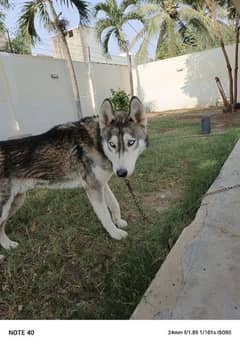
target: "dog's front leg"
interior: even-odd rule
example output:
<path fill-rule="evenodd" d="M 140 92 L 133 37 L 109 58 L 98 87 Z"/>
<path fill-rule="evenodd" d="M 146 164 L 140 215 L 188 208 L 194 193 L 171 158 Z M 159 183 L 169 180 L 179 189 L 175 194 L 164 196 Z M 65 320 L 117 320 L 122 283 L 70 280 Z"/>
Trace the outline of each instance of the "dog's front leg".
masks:
<path fill-rule="evenodd" d="M 98 187 L 97 189 L 93 189 L 87 188 L 86 191 L 89 199 L 97 216 L 101 222 L 104 228 L 105 228 L 112 238 L 119 240 L 123 239 L 127 236 L 127 232 L 117 228 L 112 221 L 111 217 L 105 202 L 104 193 L 104 187 Z"/>
<path fill-rule="evenodd" d="M 116 198 L 110 188 L 108 184 L 106 184 L 104 188 L 104 193 L 105 199 L 107 206 L 110 210 L 112 214 L 113 222 L 118 226 L 121 228 L 122 227 L 127 227 L 128 224 L 127 223 L 124 219 L 121 218 L 121 212 L 119 204 Z"/>

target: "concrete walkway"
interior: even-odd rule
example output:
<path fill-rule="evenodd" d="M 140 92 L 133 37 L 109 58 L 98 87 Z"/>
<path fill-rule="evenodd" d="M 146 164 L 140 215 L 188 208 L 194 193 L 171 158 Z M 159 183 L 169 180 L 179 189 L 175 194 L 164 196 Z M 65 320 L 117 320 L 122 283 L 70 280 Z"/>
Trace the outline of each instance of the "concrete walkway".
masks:
<path fill-rule="evenodd" d="M 194 220 L 190 226 L 186 227 L 164 262 L 133 314 L 131 319 L 240 319 L 240 142 L 239 140 L 229 157 L 226 161 L 219 175 L 205 196 Z M 236 186 L 228 190 L 224 188 Z"/>

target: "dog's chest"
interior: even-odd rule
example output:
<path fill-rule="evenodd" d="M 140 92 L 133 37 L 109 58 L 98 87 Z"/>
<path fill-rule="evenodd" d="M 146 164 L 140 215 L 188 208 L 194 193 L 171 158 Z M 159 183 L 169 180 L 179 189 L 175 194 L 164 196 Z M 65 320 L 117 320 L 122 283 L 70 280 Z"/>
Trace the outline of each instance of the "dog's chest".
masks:
<path fill-rule="evenodd" d="M 108 170 L 106 170 L 99 166 L 97 166 L 92 169 L 93 174 L 98 182 L 99 183 L 102 185 L 104 185 L 108 182 L 112 175 L 112 172 Z"/>

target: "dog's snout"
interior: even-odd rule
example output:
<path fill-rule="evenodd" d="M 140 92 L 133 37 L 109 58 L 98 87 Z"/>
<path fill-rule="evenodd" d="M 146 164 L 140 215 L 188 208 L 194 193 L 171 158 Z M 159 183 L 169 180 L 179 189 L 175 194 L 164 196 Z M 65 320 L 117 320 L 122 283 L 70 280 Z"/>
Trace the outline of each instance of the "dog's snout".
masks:
<path fill-rule="evenodd" d="M 128 173 L 129 172 L 125 169 L 121 169 L 117 170 L 117 173 L 118 177 L 126 177 Z"/>

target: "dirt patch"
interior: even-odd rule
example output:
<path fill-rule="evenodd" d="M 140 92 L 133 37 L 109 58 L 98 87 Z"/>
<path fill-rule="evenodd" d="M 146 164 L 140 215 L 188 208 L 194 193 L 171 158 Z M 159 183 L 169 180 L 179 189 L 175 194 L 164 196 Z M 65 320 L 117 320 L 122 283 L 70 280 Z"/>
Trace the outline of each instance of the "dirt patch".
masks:
<path fill-rule="evenodd" d="M 171 110 L 160 112 L 155 112 L 147 113 L 147 117 L 150 118 L 160 117 L 171 116 L 178 117 L 183 119 L 196 118 L 201 118 L 201 116 L 206 116 L 210 113 L 212 113 L 216 111 L 221 112 L 222 112 L 222 108 L 216 107 L 212 107 L 208 108 L 203 108 L 185 109 Z"/>
<path fill-rule="evenodd" d="M 218 132 L 228 128 L 236 127 L 240 127 L 240 113 L 239 111 L 234 113 L 224 113 L 223 114 L 222 109 L 210 109 L 200 112 L 202 113 L 196 114 L 192 113 L 187 115 L 178 115 L 177 120 L 182 122 L 191 120 L 195 120 L 200 122 L 201 118 L 205 116 L 209 116 L 211 120 L 212 126 L 213 131 Z"/>
<path fill-rule="evenodd" d="M 215 114 L 211 116 L 212 122 L 215 127 L 222 129 L 234 127 L 239 127 L 240 125 L 240 111 L 233 113 L 222 113 Z"/>
<path fill-rule="evenodd" d="M 143 196 L 143 202 L 145 207 L 154 209 L 155 210 L 159 212 L 161 212 L 167 209 L 171 206 L 172 206 L 172 203 L 178 199 L 179 195 L 177 192 L 168 190 L 160 190 L 160 191 L 149 193 L 145 193 Z"/>
<path fill-rule="evenodd" d="M 160 129 L 159 130 L 159 134 L 162 133 L 160 134 L 164 133 L 169 133 L 169 132 L 173 133 L 178 131 L 174 128 L 162 128 Z"/>
<path fill-rule="evenodd" d="M 142 194 L 135 192 L 136 196 L 140 203 L 141 208 L 142 208 L 145 215 L 148 216 L 148 210 L 154 210 L 160 213 L 161 212 L 171 207 L 175 201 L 179 199 L 179 194 L 178 192 L 165 189 L 160 190 L 149 193 L 142 193 Z M 131 198 L 131 205 L 128 207 L 123 207 L 123 214 L 126 218 L 129 223 L 134 223 L 139 222 L 139 217 L 141 220 L 141 216 L 138 209 L 135 204 Z"/>
<path fill-rule="evenodd" d="M 212 128 L 213 131 L 218 132 L 228 128 L 236 127 L 240 127 L 240 112 L 239 110 L 233 113 L 228 112 L 224 113 L 221 108 L 217 107 L 213 107 L 205 109 L 200 108 L 192 109 L 191 110 L 187 109 L 172 111 L 153 113 L 148 114 L 148 117 L 157 117 L 174 116 L 177 121 L 182 122 L 195 120 L 200 122 L 201 118 L 205 116 L 209 116 L 211 118 Z M 171 130 L 167 128 L 162 131 L 165 132 Z"/>
<path fill-rule="evenodd" d="M 212 116 L 208 114 L 202 114 L 200 115 L 191 115 L 183 116 L 179 116 L 178 120 L 184 121 L 195 120 L 200 120 L 202 117 L 207 116 Z"/>

